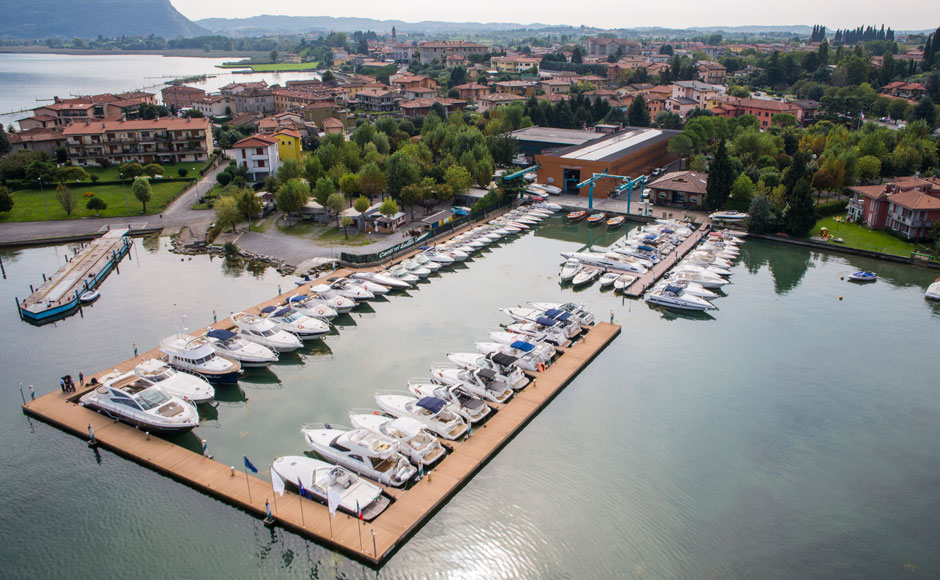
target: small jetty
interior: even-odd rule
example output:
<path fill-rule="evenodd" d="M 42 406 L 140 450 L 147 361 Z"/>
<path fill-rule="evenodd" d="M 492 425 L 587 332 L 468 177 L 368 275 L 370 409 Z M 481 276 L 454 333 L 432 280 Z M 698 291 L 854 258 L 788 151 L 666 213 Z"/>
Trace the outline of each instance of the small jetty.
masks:
<path fill-rule="evenodd" d="M 674 266 L 690 251 L 695 247 L 710 230 L 710 224 L 707 220 L 701 225 L 670 254 L 652 267 L 649 271 L 638 278 L 623 290 L 625 296 L 633 298 L 642 297 L 645 291 L 650 288 L 670 269 Z"/>
<path fill-rule="evenodd" d="M 389 558 L 443 506 L 621 332 L 620 326 L 606 322 L 583 328 L 576 343 L 558 349 L 561 355 L 541 373 L 526 373 L 536 378 L 506 404 L 491 404 L 500 410 L 482 426 L 474 429 L 471 436 L 462 440 L 444 442 L 451 449 L 446 457 L 422 478 L 408 489 L 382 488 L 394 500 L 390 507 L 373 521 L 365 522 L 340 512 L 331 522 L 327 506 L 292 493 L 277 497 L 270 482 L 252 475 L 81 406 L 77 402 L 91 387 L 88 382 L 74 393 L 53 392 L 25 403 L 22 408 L 26 414 L 87 440 L 102 447 L 261 518 L 266 518 L 265 502 L 269 502 L 272 511 L 273 523 L 371 566 L 379 566 Z M 131 370 L 141 359 L 160 355 L 155 349 L 93 375 L 98 381 L 113 368 Z M 298 289 L 254 307 L 277 303 L 302 290 Z M 227 326 L 231 321 L 226 319 L 213 326 Z"/>
<path fill-rule="evenodd" d="M 56 272 L 49 278 L 44 278 L 43 284 L 35 289 L 30 285 L 32 293 L 21 302 L 17 298 L 17 306 L 21 320 L 37 325 L 53 322 L 71 314 L 81 306 L 80 294 L 98 287 L 107 276 L 128 253 L 133 242 L 127 235 L 128 229 L 114 229 L 96 239 L 70 259 Z"/>

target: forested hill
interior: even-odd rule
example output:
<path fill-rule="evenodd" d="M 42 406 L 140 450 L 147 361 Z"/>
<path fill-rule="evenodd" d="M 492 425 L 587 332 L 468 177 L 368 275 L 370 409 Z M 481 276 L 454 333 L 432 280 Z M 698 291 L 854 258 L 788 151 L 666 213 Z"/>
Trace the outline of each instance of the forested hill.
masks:
<path fill-rule="evenodd" d="M 0 38 L 39 39 L 54 37 L 69 39 L 77 37 L 96 38 L 100 35 L 108 37 L 147 35 L 153 34 L 165 38 L 175 38 L 181 36 L 196 36 L 208 33 L 205 29 L 195 24 L 176 10 L 168 0 L 0 0 Z"/>

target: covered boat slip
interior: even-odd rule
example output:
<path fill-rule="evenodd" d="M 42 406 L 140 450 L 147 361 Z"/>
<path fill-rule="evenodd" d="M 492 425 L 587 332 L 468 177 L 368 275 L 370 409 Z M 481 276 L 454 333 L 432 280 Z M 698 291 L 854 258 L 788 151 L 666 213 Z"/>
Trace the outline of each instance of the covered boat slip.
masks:
<path fill-rule="evenodd" d="M 28 297 L 19 304 L 21 316 L 25 319 L 35 322 L 63 314 L 79 306 L 78 295 L 98 286 L 113 266 L 126 254 L 131 243 L 126 237 L 127 229 L 109 231 L 89 244 L 51 276 Z"/>
<path fill-rule="evenodd" d="M 704 224 L 700 225 L 695 231 L 678 246 L 674 252 L 655 264 L 646 273 L 639 277 L 623 290 L 624 294 L 629 297 L 636 298 L 641 297 L 647 289 L 652 287 L 668 270 L 674 266 L 690 251 L 697 245 L 710 229 L 710 224 L 707 220 Z"/>
<path fill-rule="evenodd" d="M 620 333 L 620 326 L 600 323 L 586 331 L 582 339 L 568 349 L 530 385 L 520 392 L 486 423 L 485 427 L 474 429 L 470 438 L 446 443 L 454 449 L 424 478 L 407 490 L 382 487 L 395 500 L 387 510 L 370 523 L 362 523 L 353 516 L 339 513 L 330 524 L 327 506 L 291 493 L 275 498 L 270 482 L 249 475 L 247 485 L 245 473 L 189 450 L 80 406 L 75 401 L 89 389 L 69 394 L 56 391 L 28 402 L 23 407 L 25 413 L 85 439 L 90 425 L 100 446 L 260 517 L 265 516 L 265 500 L 269 501 L 277 524 L 370 565 L 380 565 L 398 549 L 602 350 Z M 139 358 L 114 365 L 119 369 L 133 369 Z M 157 353 L 142 353 L 145 358 Z"/>

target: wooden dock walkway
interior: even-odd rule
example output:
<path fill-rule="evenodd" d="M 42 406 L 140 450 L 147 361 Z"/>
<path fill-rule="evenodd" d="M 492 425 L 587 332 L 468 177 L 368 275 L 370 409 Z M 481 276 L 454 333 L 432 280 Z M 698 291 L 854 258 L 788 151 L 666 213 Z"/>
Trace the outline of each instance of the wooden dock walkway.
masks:
<path fill-rule="evenodd" d="M 707 220 L 678 246 L 675 251 L 655 265 L 645 274 L 639 277 L 629 286 L 623 289 L 624 296 L 634 298 L 642 297 L 647 289 L 651 287 L 669 270 L 674 266 L 690 251 L 697 245 L 710 229 L 710 225 Z"/>
<path fill-rule="evenodd" d="M 589 328 L 577 342 L 569 347 L 535 380 L 505 405 L 496 405 L 500 410 L 463 441 L 445 442 L 454 450 L 422 479 L 407 490 L 385 488 L 395 500 L 385 512 L 368 524 L 338 512 L 331 526 L 326 506 L 291 493 L 275 498 L 270 482 L 248 475 L 243 472 L 107 417 L 77 404 L 78 398 L 89 390 L 87 386 L 76 393 L 53 392 L 22 405 L 25 413 L 87 440 L 92 426 L 98 445 L 260 517 L 265 516 L 265 500 L 269 501 L 278 525 L 373 566 L 381 565 L 400 547 L 516 434 L 602 350 L 620 333 L 620 326 L 601 322 Z M 143 359 L 161 356 L 155 349 L 96 374 L 98 378 L 114 369 L 128 371 Z M 289 295 L 304 291 L 299 288 L 259 305 L 256 309 L 285 300 Z M 223 327 L 232 323 L 226 318 L 212 326 Z M 339 270 L 327 276 L 342 276 L 350 272 Z"/>

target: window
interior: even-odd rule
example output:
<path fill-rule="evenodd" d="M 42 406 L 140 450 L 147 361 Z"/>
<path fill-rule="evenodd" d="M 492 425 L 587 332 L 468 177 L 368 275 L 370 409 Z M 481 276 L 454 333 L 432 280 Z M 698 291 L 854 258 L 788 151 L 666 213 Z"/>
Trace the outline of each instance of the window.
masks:
<path fill-rule="evenodd" d="M 264 152 L 263 148 L 256 148 L 256 154 L 259 155 L 263 155 L 264 153 Z"/>
<path fill-rule="evenodd" d="M 243 149 L 241 150 L 242 156 L 242 158 L 245 159 L 247 158 L 247 153 L 245 149 Z"/>
<path fill-rule="evenodd" d="M 260 168 L 264 168 L 265 166 L 265 160 L 258 160 L 257 165 Z"/>

